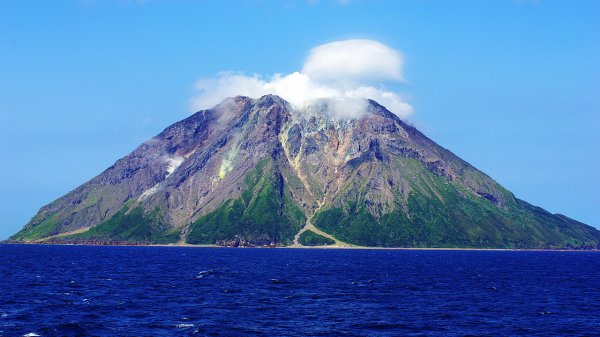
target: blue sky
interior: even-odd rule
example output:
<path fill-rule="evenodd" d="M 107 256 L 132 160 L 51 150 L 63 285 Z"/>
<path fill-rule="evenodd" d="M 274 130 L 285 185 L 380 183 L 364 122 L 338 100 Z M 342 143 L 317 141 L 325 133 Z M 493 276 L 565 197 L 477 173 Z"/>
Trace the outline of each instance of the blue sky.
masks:
<path fill-rule="evenodd" d="M 375 39 L 404 54 L 403 82 L 389 84 L 387 89 L 402 93 L 415 112 L 408 118 L 428 136 L 483 171 L 524 200 L 600 228 L 600 66 L 600 2 L 596 1 L 341 1 L 289 1 L 83 0 L 79 1 L 0 1 L 0 180 L 0 240 L 14 233 L 43 206 L 98 174 L 140 144 L 174 122 L 188 116 L 195 81 L 227 70 L 267 76 L 300 70 L 312 47 L 340 39 Z"/>

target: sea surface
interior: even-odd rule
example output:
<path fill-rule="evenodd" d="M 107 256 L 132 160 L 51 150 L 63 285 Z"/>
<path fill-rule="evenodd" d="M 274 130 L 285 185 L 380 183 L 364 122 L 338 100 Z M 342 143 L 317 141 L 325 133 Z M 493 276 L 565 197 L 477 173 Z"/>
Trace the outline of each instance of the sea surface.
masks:
<path fill-rule="evenodd" d="M 242 335 L 265 336 L 465 336 L 498 335 L 560 336 L 600 336 L 600 252 L 462 251 L 301 249 L 254 249 L 230 248 L 16 245 L 0 245 L 0 336 L 233 336 Z"/>

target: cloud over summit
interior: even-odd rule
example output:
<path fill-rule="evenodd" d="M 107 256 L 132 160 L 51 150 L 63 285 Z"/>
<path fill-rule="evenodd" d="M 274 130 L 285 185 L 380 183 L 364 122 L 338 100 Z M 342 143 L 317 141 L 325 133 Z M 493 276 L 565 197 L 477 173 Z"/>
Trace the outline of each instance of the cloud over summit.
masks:
<path fill-rule="evenodd" d="M 306 74 L 315 80 L 324 81 L 358 82 L 370 80 L 374 81 L 383 80 L 402 81 L 401 69 L 403 61 L 402 54 L 379 42 L 371 40 L 354 40 L 337 41 L 321 45 L 312 49 L 302 69 L 302 73 Z"/>
<path fill-rule="evenodd" d="M 266 77 L 255 74 L 250 76 L 237 72 L 223 72 L 212 78 L 198 80 L 195 85 L 198 94 L 192 99 L 192 107 L 194 111 L 213 107 L 225 98 L 240 95 L 256 98 L 266 94 L 275 94 L 285 99 L 295 106 L 300 108 L 317 99 L 330 98 L 342 103 L 359 102 L 369 99 L 374 99 L 402 118 L 407 117 L 412 111 L 412 107 L 399 95 L 384 88 L 382 84 L 403 81 L 402 73 L 403 57 L 399 52 L 377 41 L 356 39 L 352 40 L 335 41 L 312 48 L 301 70 L 288 74 L 276 74 L 270 77 Z M 357 104 L 337 104 L 342 107 Z M 341 115 L 353 117 L 344 111 Z"/>

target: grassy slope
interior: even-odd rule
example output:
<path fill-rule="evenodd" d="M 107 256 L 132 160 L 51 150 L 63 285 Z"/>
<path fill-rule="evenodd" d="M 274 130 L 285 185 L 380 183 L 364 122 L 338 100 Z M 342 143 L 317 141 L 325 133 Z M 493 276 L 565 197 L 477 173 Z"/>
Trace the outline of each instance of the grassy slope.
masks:
<path fill-rule="evenodd" d="M 23 229 L 11 237 L 10 240 L 21 241 L 32 241 L 42 239 L 65 232 L 61 225 L 65 219 L 71 214 L 84 211 L 87 209 L 97 208 L 103 215 L 108 211 L 107 207 L 115 202 L 113 195 L 118 192 L 118 187 L 114 186 L 93 186 L 87 190 L 85 198 L 80 202 L 62 211 L 54 213 L 48 213 L 40 211 L 29 221 Z M 65 197 L 61 197 L 53 202 L 53 204 L 58 202 Z"/>
<path fill-rule="evenodd" d="M 598 233 L 590 227 L 567 218 L 554 215 L 516 199 L 508 204 L 505 209 L 498 208 L 486 199 L 476 195 L 457 184 L 435 175 L 411 159 L 406 159 L 417 174 L 411 183 L 414 187 L 408 198 L 408 217 L 400 206 L 377 219 L 365 208 L 364 203 L 351 205 L 344 208 L 333 208 L 325 209 L 315 216 L 314 225 L 344 241 L 354 244 L 367 246 L 400 247 L 466 247 L 489 248 L 589 248 L 597 246 L 599 240 Z M 432 188 L 440 194 L 443 202 L 433 195 Z"/>
<path fill-rule="evenodd" d="M 334 241 L 309 230 L 307 230 L 300 235 L 299 242 L 301 244 L 304 246 L 321 246 L 332 245 L 336 242 Z"/>
<path fill-rule="evenodd" d="M 26 227 L 14 235 L 9 239 L 19 241 L 30 241 L 50 236 L 55 235 L 59 233 L 59 228 L 56 213 L 40 222 L 37 225 L 33 226 Z"/>
<path fill-rule="evenodd" d="M 131 201 L 118 212 L 114 216 L 98 225 L 83 233 L 73 235 L 61 238 L 61 241 L 116 241 L 165 244 L 166 243 L 176 243 L 179 239 L 179 232 L 170 228 L 163 219 L 160 210 L 157 208 L 147 214 L 139 207 L 133 209 L 128 212 Z"/>
<path fill-rule="evenodd" d="M 295 234 L 299 231 L 305 221 L 305 217 L 302 211 L 293 201 L 281 175 L 273 168 L 271 164 L 263 161 L 245 177 L 247 188 L 239 198 L 229 200 L 219 208 L 201 217 L 192 224 L 187 239 L 187 243 L 198 244 L 214 244 L 220 241 L 234 240 L 238 238 L 259 244 L 272 242 L 285 245 L 291 243 Z"/>

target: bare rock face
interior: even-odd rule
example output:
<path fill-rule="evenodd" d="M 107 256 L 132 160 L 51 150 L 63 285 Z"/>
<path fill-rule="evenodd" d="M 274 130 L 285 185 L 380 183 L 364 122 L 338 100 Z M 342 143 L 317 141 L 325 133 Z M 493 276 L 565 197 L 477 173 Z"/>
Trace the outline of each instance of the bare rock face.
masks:
<path fill-rule="evenodd" d="M 256 100 L 240 96 L 226 100 L 212 109 L 201 111 L 169 127 L 93 179 L 41 209 L 23 229 L 12 237 L 12 241 L 79 242 L 193 243 L 252 246 L 297 245 L 299 234 L 308 230 L 324 235 L 339 244 L 371 246 L 557 248 L 597 248 L 600 237 L 598 230 L 561 215 L 554 215 L 518 199 L 486 175 L 434 142 L 374 101 L 368 101 L 359 114 L 345 115 L 328 99 L 297 110 L 280 97 L 269 95 Z"/>

